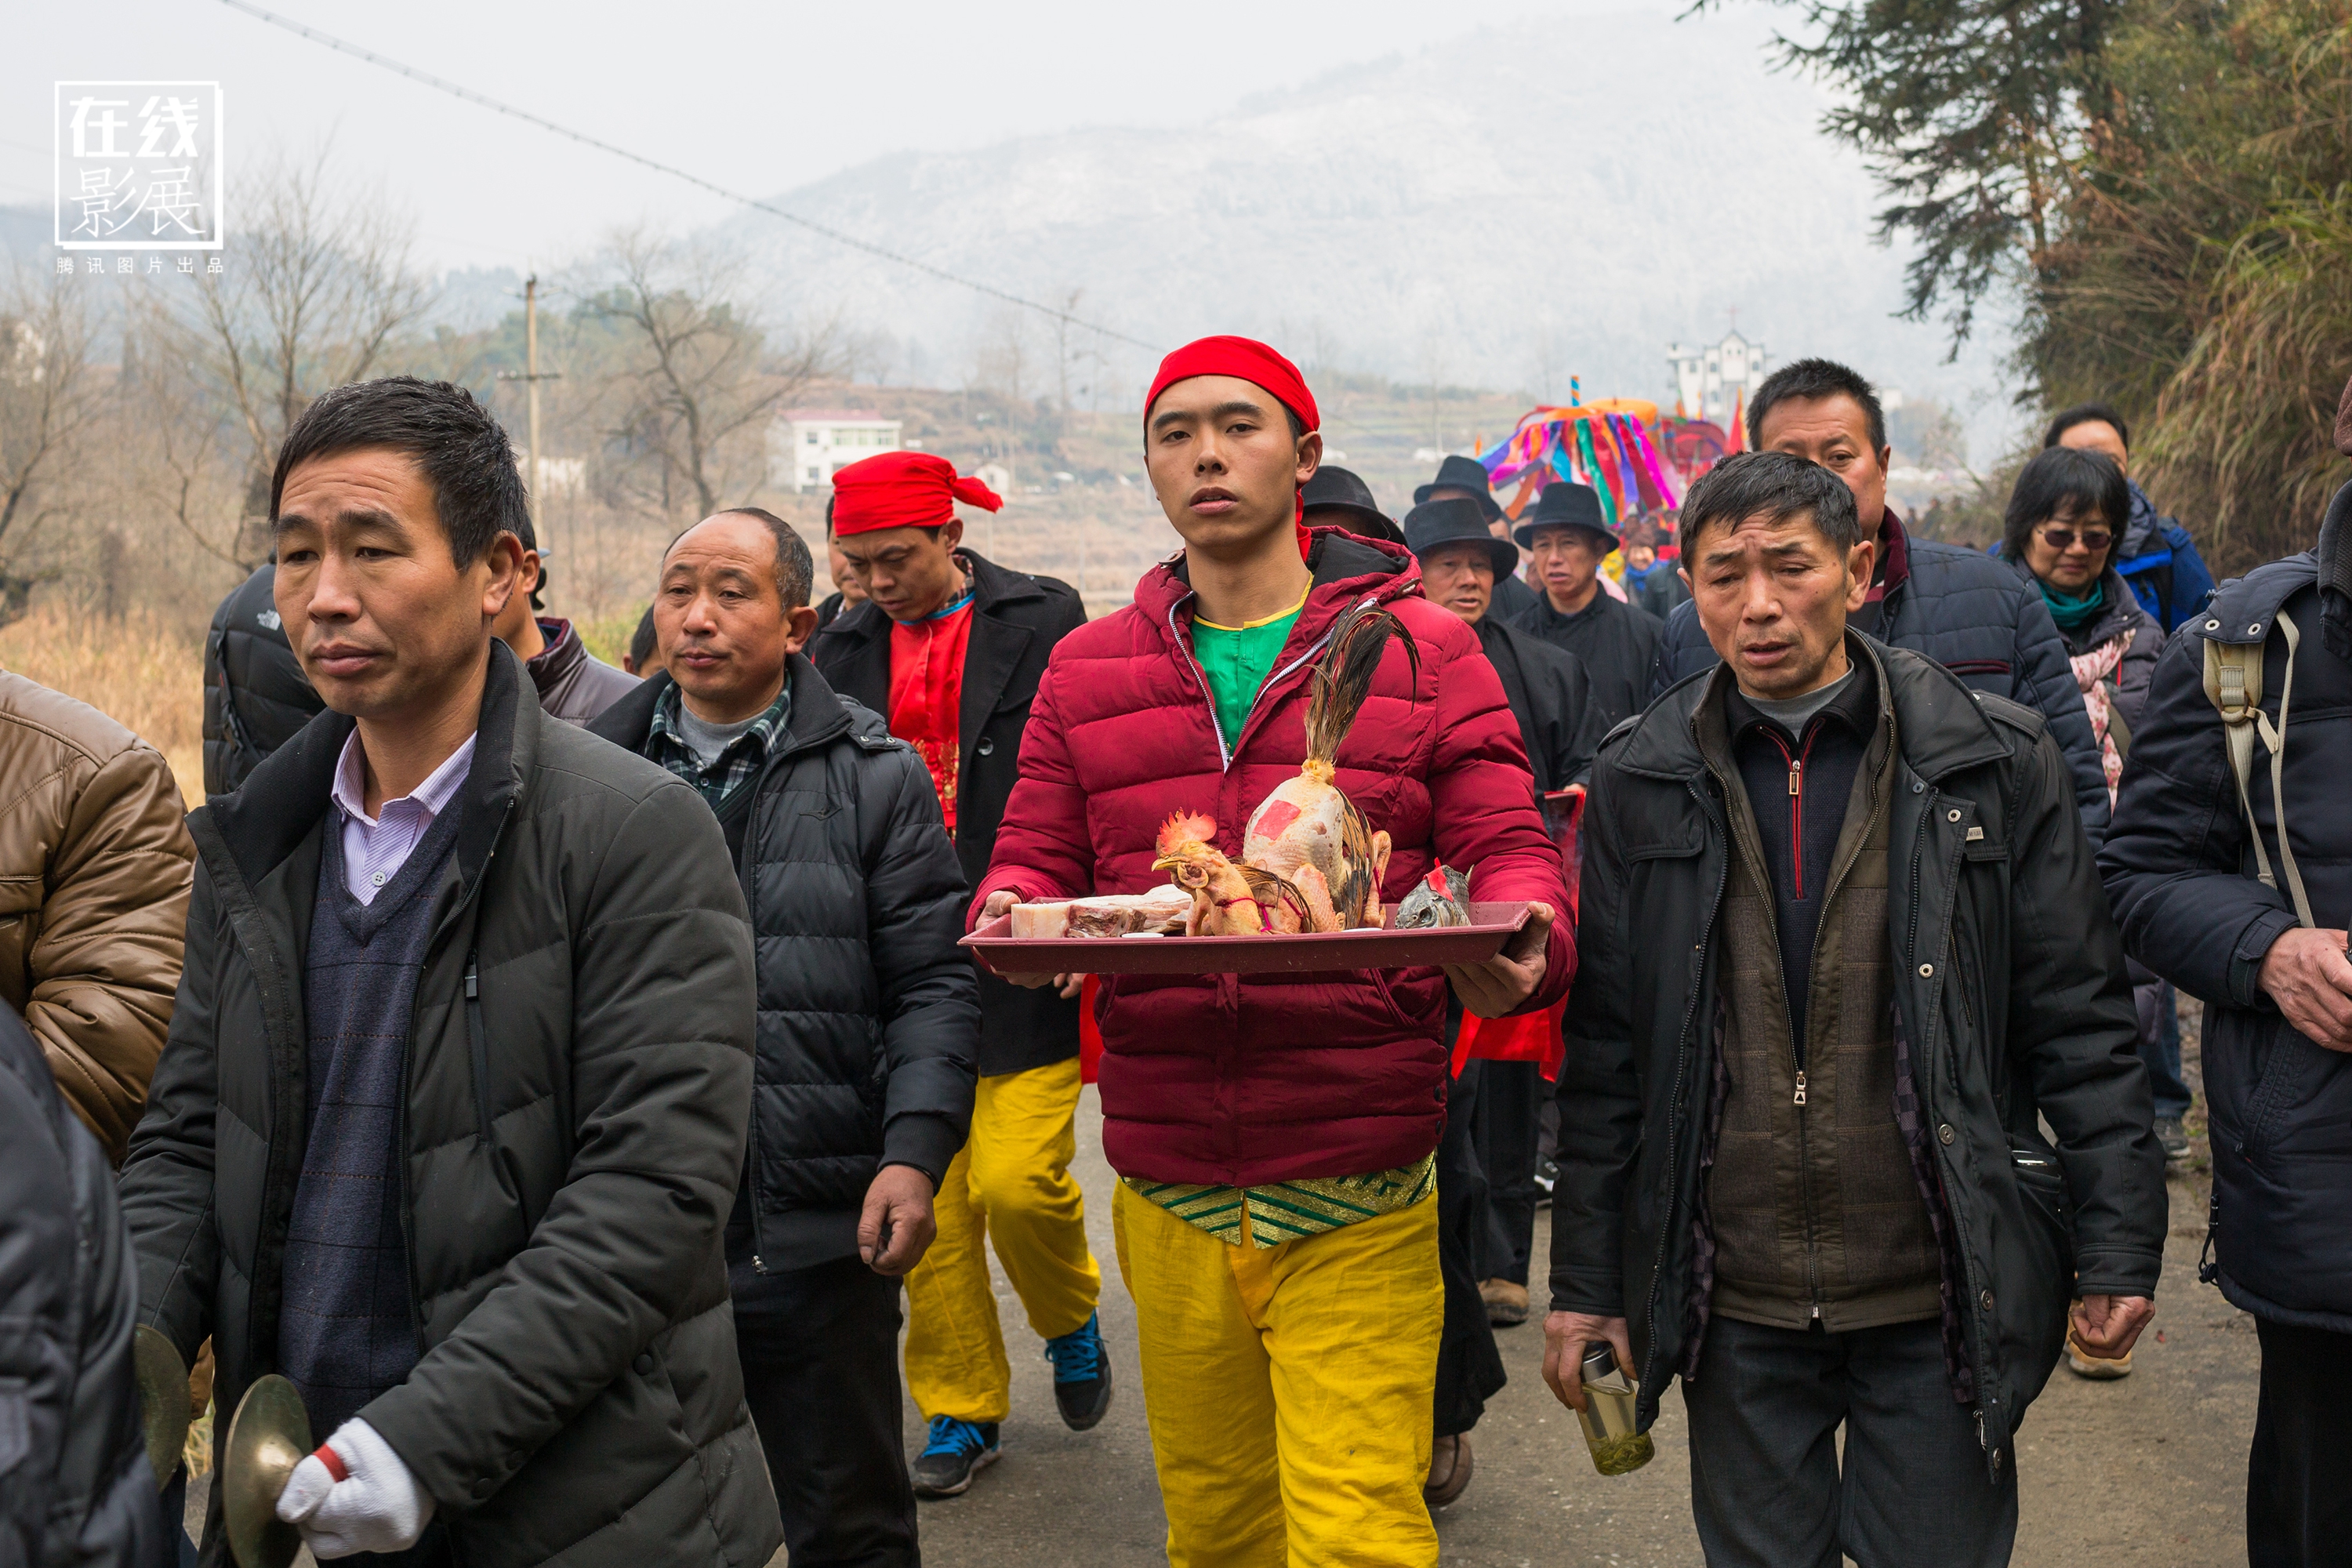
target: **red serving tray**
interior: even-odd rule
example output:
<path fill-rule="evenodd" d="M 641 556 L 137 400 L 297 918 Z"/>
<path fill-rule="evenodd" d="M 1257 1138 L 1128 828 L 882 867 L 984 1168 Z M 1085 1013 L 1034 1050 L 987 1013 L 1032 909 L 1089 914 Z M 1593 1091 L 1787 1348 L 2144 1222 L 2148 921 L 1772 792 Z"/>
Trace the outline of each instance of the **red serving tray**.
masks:
<path fill-rule="evenodd" d="M 1528 902 L 1472 902 L 1470 926 L 1396 931 L 1371 927 L 1339 932 L 1238 936 L 1014 939 L 1008 936 L 1010 914 L 987 921 L 961 941 L 986 966 L 1001 974 L 1051 973 L 1171 974 L 1305 973 L 1478 963 L 1491 958 L 1528 919 Z M 1384 910 L 1383 921 L 1394 916 L 1393 905 Z"/>

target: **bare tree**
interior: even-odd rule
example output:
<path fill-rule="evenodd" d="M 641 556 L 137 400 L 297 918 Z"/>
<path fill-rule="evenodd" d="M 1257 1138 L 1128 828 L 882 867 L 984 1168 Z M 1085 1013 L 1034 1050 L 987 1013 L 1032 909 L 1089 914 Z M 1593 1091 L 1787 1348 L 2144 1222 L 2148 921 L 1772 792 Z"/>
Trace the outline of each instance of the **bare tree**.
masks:
<path fill-rule="evenodd" d="M 166 516 L 202 553 L 244 573 L 253 569 L 239 524 L 251 487 L 252 461 L 244 448 L 245 426 L 238 411 L 221 400 L 207 381 L 164 365 L 143 365 L 138 391 L 142 412 L 127 431 L 141 457 L 133 474 L 152 515 Z M 161 345 L 151 338 L 150 350 Z"/>
<path fill-rule="evenodd" d="M 1027 325 L 1024 313 L 1013 306 L 998 307 L 989 318 L 975 346 L 971 390 L 997 392 L 1017 403 L 1024 398 L 1029 365 Z"/>
<path fill-rule="evenodd" d="M 244 524 L 226 546 L 209 541 L 206 546 L 249 566 L 265 557 L 268 488 L 278 447 L 290 422 L 320 393 L 377 372 L 401 335 L 414 328 L 431 302 L 433 289 L 411 264 L 412 222 L 369 192 L 336 193 L 325 148 L 305 161 L 274 160 L 239 195 L 239 206 L 247 216 L 236 266 L 218 280 L 202 278 L 194 308 L 152 300 L 148 321 L 163 348 L 210 385 L 212 396 L 234 410 L 243 435 Z"/>
<path fill-rule="evenodd" d="M 1543 317 L 1533 337 L 1533 355 L 1540 398 L 1547 406 L 1555 402 L 1554 388 L 1562 373 L 1562 355 L 1559 330 L 1548 311 Z"/>
<path fill-rule="evenodd" d="M 669 516 L 688 501 L 704 516 L 755 492 L 765 479 L 767 427 L 779 406 L 805 385 L 841 373 L 844 334 L 832 320 L 773 339 L 748 306 L 742 263 L 699 247 L 676 245 L 640 226 L 614 235 L 606 261 L 606 285 L 593 294 L 591 308 L 614 327 L 625 346 L 613 385 L 616 394 L 608 435 L 640 491 Z"/>
<path fill-rule="evenodd" d="M 1331 376 L 1339 372 L 1343 350 L 1335 334 L 1323 318 L 1318 315 L 1310 321 L 1300 341 L 1304 351 L 1302 365 L 1311 381 Z"/>
<path fill-rule="evenodd" d="M 1432 447 L 1443 453 L 1446 447 L 1442 424 L 1444 385 L 1449 363 L 1447 342 L 1435 326 L 1425 329 L 1419 346 L 1418 367 L 1427 388 Z"/>
<path fill-rule="evenodd" d="M 70 279 L 43 283 L 23 269 L 16 269 L 0 299 L 0 624 L 22 614 L 35 579 L 9 570 L 23 540 L 46 519 L 81 445 L 105 407 L 105 377 L 92 361 L 97 328 L 84 295 Z"/>
<path fill-rule="evenodd" d="M 1055 328 L 1058 411 L 1065 416 L 1071 414 L 1070 376 L 1073 362 L 1073 352 L 1070 340 L 1073 316 L 1077 310 L 1084 295 L 1083 288 L 1071 287 L 1057 292 L 1061 313 L 1055 318 Z M 1082 342 L 1076 353 L 1082 358 L 1087 349 Z"/>

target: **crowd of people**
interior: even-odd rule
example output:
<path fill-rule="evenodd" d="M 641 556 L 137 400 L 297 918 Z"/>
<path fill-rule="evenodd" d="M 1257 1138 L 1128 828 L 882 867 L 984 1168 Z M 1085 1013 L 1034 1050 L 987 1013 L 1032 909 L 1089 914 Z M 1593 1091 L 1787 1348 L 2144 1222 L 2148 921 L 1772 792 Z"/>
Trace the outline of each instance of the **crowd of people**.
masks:
<path fill-rule="evenodd" d="M 794 528 L 751 505 L 705 517 L 667 544 L 623 668 L 601 663 L 559 616 L 508 436 L 465 389 L 396 376 L 330 391 L 289 428 L 268 490 L 275 557 L 222 603 L 205 648 L 205 805 L 184 816 L 161 755 L 73 699 L 0 673 L 0 1539 L 27 1563 L 193 1562 L 176 1463 L 151 1466 L 131 1363 L 134 1327 L 158 1330 L 221 1419 L 268 1373 L 289 1379 L 319 1438 L 274 1503 L 318 1559 L 478 1565 L 917 1564 L 920 1503 L 961 1494 L 1020 1436 L 990 1247 L 1051 1365 L 1055 1419 L 1083 1433 L 1139 1385 L 1175 1565 L 1435 1564 L 1434 1516 L 1473 1484 L 1472 1431 L 1506 1374 L 1496 1335 L 1538 1319 L 1550 1391 L 1581 1412 L 1599 1368 L 1630 1379 L 1643 1431 L 1681 1381 L 1696 1529 L 1710 1565 L 2006 1563 L 2018 1531 L 2017 1433 L 2054 1368 L 2119 1378 L 2153 1312 L 2185 1112 L 2175 986 L 2200 999 L 2215 1192 L 2205 1276 L 2259 1325 L 2263 1373 L 2245 1493 L 2250 1563 L 2351 1562 L 2352 1250 L 2352 962 L 2322 915 L 2352 907 L 2352 840 L 2329 784 L 2352 703 L 2352 485 L 2305 553 L 2214 587 L 2187 532 L 2138 490 L 2116 410 L 2068 409 L 2020 474 L 1992 552 L 1915 536 L 1889 503 L 1883 408 L 1864 375 L 1816 358 L 1774 371 L 1748 407 L 1747 446 L 1693 484 L 1675 516 L 1617 526 L 1592 489 L 1561 478 L 1510 516 L 1474 459 L 1448 456 L 1400 521 L 1324 452 L 1314 393 L 1266 344 L 1210 337 L 1162 363 L 1141 421 L 1149 481 L 1183 546 L 1094 621 L 1069 585 L 979 555 L 957 513 L 1000 500 L 938 455 L 889 451 L 840 470 L 824 516 L 832 597 Z M 1451 868 L 1528 917 L 1485 963 L 1307 973 L 994 974 L 958 941 L 1017 905 L 1150 889 L 1180 862 L 1171 831 L 1239 860 L 1250 809 L 1304 767 L 1380 829 L 1382 902 Z M 1074 1157 L 1092 1042 L 1131 1345 L 1111 1342 Z M 1310 706 L 1364 616 L 1391 627 L 1337 753 L 1311 750 Z M 1530 1299 L 1538 1212 L 1549 1205 L 1548 1301 Z M 226 1562 L 224 1486 L 213 1486 L 202 1561 Z"/>

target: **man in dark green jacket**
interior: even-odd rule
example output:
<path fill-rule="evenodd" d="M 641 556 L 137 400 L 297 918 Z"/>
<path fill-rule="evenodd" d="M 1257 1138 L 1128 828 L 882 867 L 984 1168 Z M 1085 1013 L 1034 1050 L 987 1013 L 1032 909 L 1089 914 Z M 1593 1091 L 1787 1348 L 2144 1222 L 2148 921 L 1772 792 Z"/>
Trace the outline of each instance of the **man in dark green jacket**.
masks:
<path fill-rule="evenodd" d="M 776 1507 L 741 1391 L 720 1239 L 745 1142 L 754 998 L 750 930 L 718 826 L 684 781 L 542 713 L 517 659 L 489 631 L 517 584 L 523 496 L 507 437 L 462 388 L 394 377 L 326 394 L 289 431 L 272 487 L 277 607 L 325 710 L 253 772 L 240 791 L 193 814 L 199 862 L 173 1026 L 121 1179 L 141 1276 L 142 1312 L 191 1360 L 210 1336 L 224 1413 L 265 1373 L 292 1378 L 322 1441 L 277 1501 L 319 1557 L 396 1553 L 406 1568 L 764 1564 L 782 1540 Z M 219 1486 L 204 1534 L 206 1563 L 226 1561 Z"/>
<path fill-rule="evenodd" d="M 1685 1378 L 1696 1527 L 1710 1564 L 2005 1564 L 2016 1525 L 2015 1429 L 2053 1366 L 2069 1322 L 2094 1354 L 2121 1355 L 2151 1314 L 2167 1208 L 2129 984 L 2063 756 L 2039 715 L 1845 626 L 1871 579 L 1871 550 L 1846 485 L 1804 458 L 1770 452 L 1731 457 L 1694 487 L 1681 514 L 1696 606 L 1721 662 L 1675 686 L 1602 743 L 1587 814 L 1578 982 L 1568 1013 L 1546 1375 L 1565 1403 L 1582 1407 L 1581 1358 L 1604 1343 L 1641 1384 L 1637 1419 L 1648 1426 L 1667 1378 Z"/>

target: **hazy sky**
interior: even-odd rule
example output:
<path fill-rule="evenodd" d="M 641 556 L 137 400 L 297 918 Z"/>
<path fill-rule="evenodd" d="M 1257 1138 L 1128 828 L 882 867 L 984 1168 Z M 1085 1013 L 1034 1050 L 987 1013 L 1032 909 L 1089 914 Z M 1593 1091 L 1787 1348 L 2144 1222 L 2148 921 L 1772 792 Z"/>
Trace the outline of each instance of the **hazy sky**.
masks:
<path fill-rule="evenodd" d="M 956 152 L 1088 125 L 1181 127 L 1354 65 L 1414 52 L 1487 28 L 1502 50 L 1515 27 L 1574 37 L 1580 17 L 1633 12 L 1674 18 L 1688 0 L 1493 0 L 1475 10 L 1422 0 L 1281 0 L 1163 10 L 1091 0 L 887 0 L 882 5 L 745 4 L 745 0 L 577 1 L 561 7 L 471 0 L 278 0 L 268 7 L 291 20 L 752 195 L 771 197 L 897 150 Z M 237 232 L 235 182 L 275 155 L 307 156 L 328 144 L 337 178 L 415 219 L 418 260 L 429 268 L 557 268 L 585 256 L 614 228 L 643 220 L 686 230 L 740 211 L 732 203 L 329 49 L 214 0 L 19 1 L 10 8 L 0 61 L 0 205 L 49 205 L 55 80 L 219 80 L 225 91 L 231 237 Z M 1612 59 L 1596 48 L 1590 70 L 1651 79 L 1664 100 L 1688 105 L 1692 156 L 1705 157 L 1709 121 L 1746 83 L 1678 74 L 1677 58 Z M 1745 41 L 1763 82 L 1770 30 L 1796 21 L 1790 7 L 1727 0 L 1706 16 L 1676 25 Z M 1981 367 L 1943 376 L 1963 404 L 1985 405 L 1996 378 Z M 1852 151 L 1819 142 L 1800 153 L 1858 167 Z M 1983 445 L 1997 420 L 1979 405 L 1969 416 Z M 1482 79 L 1459 83 L 1465 103 L 1481 104 Z M 932 257 L 955 266 L 952 236 Z M 1516 113 L 1498 93 L 1492 112 Z"/>
<path fill-rule="evenodd" d="M 895 149 L 956 150 L 1087 123 L 1178 124 L 1349 64 L 1413 49 L 1482 26 L 1571 26 L 1583 10 L 1679 9 L 1673 0 L 1501 0 L 1471 13 L 1422 0 L 1315 0 L 1166 10 L 1069 0 L 1001 0 L 990 5 L 907 0 L 880 5 L 625 4 L 583 0 L 558 8 L 455 0 L 359 5 L 347 0 L 284 0 L 268 7 L 291 19 L 754 195 L 769 196 Z M 330 137 L 341 175 L 403 205 L 417 219 L 422 257 L 439 265 L 542 266 L 578 255 L 614 224 L 641 218 L 698 225 L 730 211 L 726 202 L 346 57 L 211 0 L 106 0 L 13 5 L 0 58 L 0 204 L 49 200 L 53 80 L 220 80 L 224 85 L 231 179 L 276 147 L 306 152 Z M 1748 7 L 1691 26 L 1760 27 L 1759 12 Z"/>

